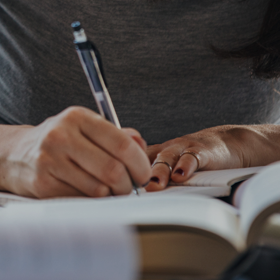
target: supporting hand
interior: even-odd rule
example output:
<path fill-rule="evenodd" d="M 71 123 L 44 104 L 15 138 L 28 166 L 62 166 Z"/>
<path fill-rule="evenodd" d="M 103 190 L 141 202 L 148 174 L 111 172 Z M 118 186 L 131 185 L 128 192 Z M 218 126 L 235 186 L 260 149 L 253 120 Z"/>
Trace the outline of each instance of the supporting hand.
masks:
<path fill-rule="evenodd" d="M 210 170 L 236 168 L 265 165 L 275 161 L 280 160 L 280 126 L 276 125 L 253 125 L 249 126 L 235 125 L 225 125 L 211 128 L 168 141 L 162 144 L 154 145 L 148 147 L 147 153 L 153 166 L 151 181 L 146 188 L 147 191 L 155 191 L 164 189 L 167 185 L 170 179 L 177 183 L 181 183 L 185 181 L 197 170 Z"/>

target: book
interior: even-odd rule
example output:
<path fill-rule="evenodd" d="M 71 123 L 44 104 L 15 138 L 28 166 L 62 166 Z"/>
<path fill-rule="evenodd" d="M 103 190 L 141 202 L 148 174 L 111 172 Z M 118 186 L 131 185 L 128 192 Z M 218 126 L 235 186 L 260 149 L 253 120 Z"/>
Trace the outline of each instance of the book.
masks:
<path fill-rule="evenodd" d="M 32 219 L 18 215 L 17 219 L 4 219 L 0 212 L 1 219 L 0 236 L 0 259 L 1 279 L 6 280 L 98 280 L 129 280 L 136 279 L 138 259 L 137 248 L 135 238 L 132 229 L 123 225 L 115 223 L 110 223 L 95 219 L 93 224 L 86 220 L 73 218 L 64 220 L 54 219 L 46 219 L 40 220 Z"/>
<path fill-rule="evenodd" d="M 145 189 L 139 189 L 141 195 L 150 195 L 157 194 L 155 195 L 166 194 L 181 194 L 181 195 L 194 193 L 195 194 L 199 194 L 216 197 L 228 196 L 231 190 L 231 186 L 235 183 L 245 180 L 257 173 L 260 172 L 263 167 L 248 167 L 250 168 L 227 169 L 223 170 L 203 171 L 195 172 L 186 182 L 179 184 L 173 183 L 175 182 L 170 182 L 168 188 L 162 191 L 154 193 L 146 193 Z M 35 199 L 20 196 L 5 192 L 0 192 L 0 206 L 4 206 L 6 203 L 15 201 L 22 202 L 34 201 Z M 132 191 L 131 196 L 135 195 Z"/>
<path fill-rule="evenodd" d="M 237 183 L 248 179 L 261 171 L 263 167 L 251 167 L 247 168 L 227 169 L 222 170 L 200 171 L 194 173 L 188 180 L 183 183 L 179 183 L 169 182 L 168 188 L 156 194 L 178 194 L 182 195 L 187 194 L 200 194 L 209 196 L 214 197 L 219 197 L 228 196 L 231 191 L 231 186 Z"/>
<path fill-rule="evenodd" d="M 128 271 L 132 279 L 213 279 L 222 272 L 237 255 L 249 246 L 269 242 L 269 238 L 264 236 L 264 232 L 274 232 L 274 239 L 278 239 L 277 230 L 271 230 L 272 225 L 268 223 L 270 215 L 280 211 L 280 162 L 263 168 L 258 174 L 249 179 L 241 200 L 241 205 L 239 210 L 215 198 L 195 194 L 183 195 L 176 193 L 168 193 L 168 195 L 144 195 L 140 197 L 124 196 L 111 199 L 106 198 L 96 199 L 52 200 L 16 203 L 10 203 L 0 211 L 1 222 L 0 233 L 0 259 L 6 259 L 5 264 L 15 268 L 14 260 L 11 256 L 16 255 L 8 251 L 7 244 L 14 243 L 7 231 L 3 238 L 2 233 L 6 225 L 21 225 L 21 232 L 28 230 L 33 236 L 30 241 L 31 249 L 24 245 L 19 256 L 24 257 L 25 262 L 33 248 L 38 255 L 44 254 L 44 249 L 39 250 L 31 244 L 36 241 L 36 229 L 41 225 L 45 230 L 47 224 L 48 231 L 40 231 L 42 235 L 39 244 L 47 242 L 48 247 L 53 248 L 52 263 L 59 263 L 67 254 L 67 250 L 62 251 L 58 241 L 53 244 L 49 234 L 50 230 L 53 237 L 63 234 L 59 231 L 61 226 L 67 239 L 72 244 L 80 243 L 76 239 L 80 232 L 90 236 L 95 224 L 101 231 L 100 223 L 116 225 L 131 228 L 135 240 L 134 249 L 129 249 L 131 243 L 124 251 L 134 252 L 137 265 L 133 266 L 122 253 L 115 253 L 119 248 L 112 243 L 112 249 L 117 262 L 123 257 L 122 272 Z M 98 258 L 98 250 L 94 258 L 86 250 L 89 261 L 94 263 Z M 83 266 L 83 270 L 88 272 L 95 280 L 93 270 L 89 267 Z M 26 234 L 21 241 L 21 234 L 17 234 L 17 244 L 25 243 Z M 72 235 L 68 235 L 69 230 L 64 228 L 63 224 L 71 225 Z M 110 263 L 105 261 L 108 270 L 112 269 Z M 85 240 L 83 247 L 87 248 L 89 240 Z M 27 261 L 30 269 L 32 272 L 32 262 Z M 0 260 L 0 270 L 5 268 Z M 72 259 L 77 254 L 72 250 Z M 77 262 L 82 257 L 78 254 Z M 71 266 L 75 267 L 75 260 Z M 115 234 L 112 229 L 111 236 Z M 33 269 L 37 269 L 35 263 Z M 4 250 L 5 256 L 1 255 Z M 135 247 L 139 249 L 134 251 Z"/>

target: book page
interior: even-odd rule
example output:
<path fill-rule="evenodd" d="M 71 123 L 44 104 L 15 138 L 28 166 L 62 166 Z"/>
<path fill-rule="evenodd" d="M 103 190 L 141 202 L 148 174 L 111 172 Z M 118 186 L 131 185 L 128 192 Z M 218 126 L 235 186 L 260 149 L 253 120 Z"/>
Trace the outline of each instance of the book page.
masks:
<path fill-rule="evenodd" d="M 188 194 L 200 194 L 215 197 L 226 196 L 230 194 L 231 186 L 233 183 L 244 180 L 259 172 L 263 167 L 250 167 L 252 168 L 229 169 L 223 170 L 203 171 L 195 172 L 190 179 L 183 183 L 177 184 L 173 182 L 169 182 L 169 187 L 162 191 L 156 192 L 158 194 L 179 194 L 183 195 Z M 28 198 L 4 192 L 0 192 L 0 206 L 3 206 L 7 203 L 11 201 L 36 201 L 37 199 Z M 141 189 L 140 194 L 147 195 L 145 189 Z M 130 196 L 134 196 L 133 192 Z M 72 197 L 71 199 L 76 199 Z M 148 194 L 155 195 L 150 193 Z"/>
<path fill-rule="evenodd" d="M 0 192 L 0 207 L 5 205 L 6 203 L 14 201 L 12 202 L 22 202 L 20 201 L 24 202 L 33 201 L 34 199 L 21 196 L 12 194 L 7 192 Z"/>
<path fill-rule="evenodd" d="M 87 280 L 110 280 L 114 279 L 121 280 L 125 280 L 138 279 L 138 273 L 139 265 L 137 245 L 132 228 L 112 222 L 108 223 L 98 220 L 91 221 L 90 219 L 84 220 L 75 218 L 63 220 L 64 219 L 46 219 L 42 216 L 12 215 L 8 217 L 1 215 L 0 240 L 0 263 L 1 279 L 24 280 L 75 280 L 80 279 Z"/>
<path fill-rule="evenodd" d="M 247 183 L 241 199 L 240 210 L 240 221 L 241 229 L 243 236 L 247 238 L 247 242 L 250 244 L 256 241 L 261 231 L 262 227 L 266 220 L 271 214 L 280 209 L 280 189 L 280 162 L 272 164 L 266 167 L 258 174 L 250 179 Z"/>
<path fill-rule="evenodd" d="M 229 195 L 231 190 L 230 186 L 222 186 L 224 187 L 218 186 L 170 186 L 165 189 L 161 191 L 153 192 L 146 192 L 145 189 L 140 189 L 139 193 L 140 197 L 145 196 L 150 196 L 171 195 L 183 195 L 181 196 L 192 194 L 196 194 L 214 197 L 220 197 L 227 196 Z M 135 196 L 137 194 L 133 193 L 132 192 L 131 196 Z"/>
<path fill-rule="evenodd" d="M 226 186 L 230 186 L 237 182 L 247 179 L 253 175 L 260 172 L 263 167 L 249 167 L 249 168 L 227 169 L 221 170 L 203 171 L 195 172 L 190 179 L 185 182 L 181 184 L 170 183 L 172 184 L 170 185 L 195 186 L 218 186 L 222 187 Z"/>
<path fill-rule="evenodd" d="M 212 232 L 228 241 L 236 247 L 240 245 L 237 234 L 238 228 L 238 219 L 236 209 L 219 200 L 197 195 L 180 196 L 176 195 L 162 196 L 130 197 L 117 197 L 110 199 L 96 199 L 64 201 L 35 202 L 26 204 L 24 203 L 13 203 L 0 211 L 0 219 L 1 214 L 7 216 L 37 217 L 37 219 L 59 219 L 66 220 L 74 217 L 89 221 L 94 221 L 100 216 L 104 222 L 108 222 L 113 221 L 119 224 L 130 225 L 179 225 L 192 227 Z"/>
<path fill-rule="evenodd" d="M 195 172 L 190 179 L 183 183 L 175 183 L 171 181 L 166 189 L 157 192 L 147 193 L 144 188 L 140 190 L 140 195 L 147 195 L 151 196 L 160 195 L 166 195 L 175 194 L 179 195 L 198 194 L 215 197 L 219 197 L 228 196 L 231 190 L 231 186 L 235 183 L 249 178 L 260 171 L 263 167 L 249 167 L 251 168 L 227 169 L 223 170 L 203 171 Z"/>

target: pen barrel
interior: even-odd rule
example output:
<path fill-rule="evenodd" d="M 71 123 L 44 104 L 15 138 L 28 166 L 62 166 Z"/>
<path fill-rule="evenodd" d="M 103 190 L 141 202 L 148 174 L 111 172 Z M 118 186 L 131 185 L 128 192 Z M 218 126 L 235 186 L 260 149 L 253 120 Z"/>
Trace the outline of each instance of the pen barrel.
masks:
<path fill-rule="evenodd" d="M 85 42 L 87 43 L 76 44 L 76 50 L 82 66 L 90 86 L 92 93 L 94 97 L 100 113 L 105 119 L 113 123 L 116 127 L 121 128 L 116 112 L 107 89 L 102 75 L 98 63 L 96 56 L 89 42 Z"/>
<path fill-rule="evenodd" d="M 75 41 L 76 49 L 78 56 L 86 76 L 90 86 L 90 88 L 94 97 L 100 113 L 103 117 L 112 123 L 118 128 L 120 129 L 121 127 L 115 110 L 111 99 L 103 78 L 98 62 L 97 58 L 91 43 L 89 41 L 85 41 L 79 42 Z M 132 178 L 131 175 L 130 177 L 134 191 L 139 196 L 138 186 Z M 84 38 L 87 38 L 83 32 Z"/>

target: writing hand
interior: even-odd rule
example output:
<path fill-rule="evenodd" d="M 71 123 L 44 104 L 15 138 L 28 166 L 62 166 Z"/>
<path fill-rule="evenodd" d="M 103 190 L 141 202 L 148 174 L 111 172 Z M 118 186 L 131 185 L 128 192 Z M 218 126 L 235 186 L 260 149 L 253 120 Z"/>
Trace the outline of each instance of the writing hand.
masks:
<path fill-rule="evenodd" d="M 276 125 L 226 125 L 206 129 L 201 131 L 168 141 L 162 144 L 149 146 L 147 151 L 151 164 L 157 162 L 167 162 L 168 164 L 159 163 L 154 165 L 152 171 L 152 177 L 151 181 L 146 188 L 147 191 L 155 191 L 164 189 L 167 185 L 170 179 L 177 183 L 181 183 L 185 181 L 197 170 L 210 170 L 236 168 L 265 165 L 280 159 L 280 144 L 279 140 L 280 134 L 280 126 Z M 173 168 L 171 173 L 168 165 Z"/>
<path fill-rule="evenodd" d="M 151 170 L 149 161 L 145 152 L 146 144 L 138 132 L 132 129 L 120 130 L 97 114 L 90 110 L 82 107 L 72 107 L 65 110 L 56 116 L 49 118 L 38 126 L 2 126 L 2 136 L 0 140 L 1 154 L 0 181 L 1 189 L 21 195 L 40 198 L 63 196 L 79 196 L 102 197 L 112 194 L 117 195 L 127 194 L 131 192 L 132 188 L 130 176 L 141 185 L 145 184 L 151 176 Z"/>

